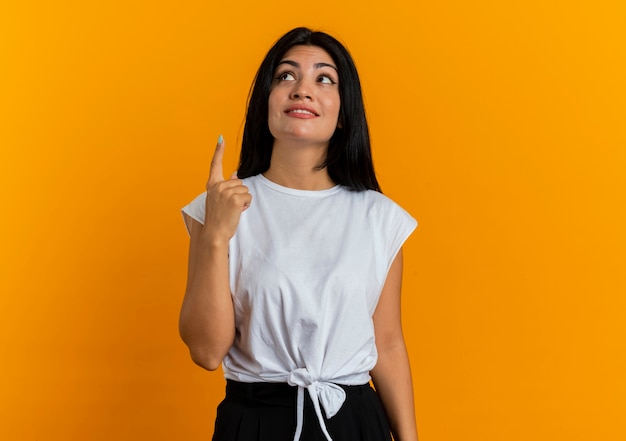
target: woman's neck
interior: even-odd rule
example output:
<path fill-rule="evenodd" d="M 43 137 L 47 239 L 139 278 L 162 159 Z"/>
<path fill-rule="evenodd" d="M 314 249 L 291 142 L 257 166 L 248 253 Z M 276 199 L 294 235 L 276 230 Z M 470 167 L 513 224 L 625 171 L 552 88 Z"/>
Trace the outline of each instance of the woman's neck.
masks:
<path fill-rule="evenodd" d="M 336 184 L 329 177 L 326 167 L 320 169 L 319 165 L 323 163 L 326 157 L 327 147 L 295 145 L 296 146 L 286 146 L 276 141 L 273 147 L 270 167 L 267 171 L 263 173 L 266 178 L 282 186 L 292 188 L 304 190 L 324 190 L 332 187 Z"/>

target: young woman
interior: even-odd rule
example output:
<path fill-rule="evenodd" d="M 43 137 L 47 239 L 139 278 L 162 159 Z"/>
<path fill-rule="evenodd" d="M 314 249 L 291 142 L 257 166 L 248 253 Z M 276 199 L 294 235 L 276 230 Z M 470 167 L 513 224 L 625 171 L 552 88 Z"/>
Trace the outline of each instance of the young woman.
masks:
<path fill-rule="evenodd" d="M 410 368 L 401 328 L 400 299 L 402 272 L 402 245 L 417 225 L 414 218 L 380 192 L 372 163 L 368 130 L 358 75 L 353 60 L 345 48 L 332 36 L 300 27 L 285 34 L 269 51 L 257 73 L 248 105 L 238 172 L 227 179 L 222 174 L 222 160 L 225 144 L 221 135 L 215 151 L 205 192 L 183 209 L 190 240 L 188 281 L 180 317 L 180 333 L 196 363 L 211 371 L 222 365 L 227 380 L 226 397 L 219 407 L 213 440 L 264 441 L 318 440 L 351 441 L 377 441 L 390 440 L 417 441 Z M 376 392 L 368 385 L 372 379 Z"/>

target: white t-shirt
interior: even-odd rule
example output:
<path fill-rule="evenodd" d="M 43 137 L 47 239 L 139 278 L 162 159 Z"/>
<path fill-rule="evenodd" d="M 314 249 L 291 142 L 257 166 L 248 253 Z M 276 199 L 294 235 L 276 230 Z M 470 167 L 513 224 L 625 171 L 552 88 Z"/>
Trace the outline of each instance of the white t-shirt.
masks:
<path fill-rule="evenodd" d="M 301 405 L 304 388 L 308 389 L 325 432 L 319 409 L 320 402 L 329 418 L 337 412 L 345 399 L 345 392 L 337 384 L 349 385 L 364 384 L 370 380 L 369 371 L 375 366 L 377 358 L 372 317 L 391 264 L 404 242 L 418 224 L 410 215 L 390 199 L 375 190 L 356 192 L 339 185 L 323 191 L 298 190 L 281 186 L 259 174 L 243 180 L 253 197 L 250 207 L 242 213 L 238 229 L 229 244 L 230 283 L 236 319 L 236 336 L 234 344 L 222 362 L 226 378 L 244 382 L 285 382 L 299 386 L 298 421 L 301 430 Z M 200 223 L 204 222 L 206 193 L 202 193 L 182 210 Z"/>

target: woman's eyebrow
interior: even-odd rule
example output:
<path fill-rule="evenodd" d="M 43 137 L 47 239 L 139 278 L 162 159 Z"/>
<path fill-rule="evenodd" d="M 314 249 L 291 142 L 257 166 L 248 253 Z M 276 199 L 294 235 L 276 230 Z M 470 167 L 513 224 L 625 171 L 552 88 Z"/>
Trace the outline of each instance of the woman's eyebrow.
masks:
<path fill-rule="evenodd" d="M 333 65 L 328 63 L 319 62 L 319 63 L 314 64 L 314 68 L 319 69 L 325 67 L 329 67 L 337 71 L 337 67 Z M 282 60 L 278 63 L 277 67 L 281 65 L 282 64 L 288 64 L 296 68 L 300 68 L 300 64 L 292 60 Z"/>

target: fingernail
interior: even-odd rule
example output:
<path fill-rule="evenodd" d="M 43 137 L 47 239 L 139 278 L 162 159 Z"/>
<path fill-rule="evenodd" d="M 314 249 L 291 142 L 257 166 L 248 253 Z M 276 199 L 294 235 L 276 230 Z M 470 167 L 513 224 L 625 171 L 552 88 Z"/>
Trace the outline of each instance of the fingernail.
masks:
<path fill-rule="evenodd" d="M 218 138 L 218 144 L 222 144 L 223 142 L 223 137 L 221 133 Z"/>

